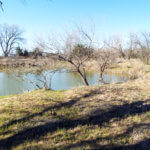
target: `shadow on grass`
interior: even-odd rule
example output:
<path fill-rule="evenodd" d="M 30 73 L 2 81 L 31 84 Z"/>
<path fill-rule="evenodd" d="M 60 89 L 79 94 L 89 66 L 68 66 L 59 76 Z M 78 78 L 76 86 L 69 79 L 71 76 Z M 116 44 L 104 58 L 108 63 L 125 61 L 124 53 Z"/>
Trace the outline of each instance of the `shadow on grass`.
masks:
<path fill-rule="evenodd" d="M 116 136 L 111 136 L 103 138 L 104 137 L 99 137 L 95 139 L 91 140 L 84 140 L 78 143 L 72 144 L 65 146 L 60 147 L 63 149 L 73 149 L 77 148 L 81 146 L 87 146 L 87 145 L 91 147 L 91 149 L 95 149 L 110 150 L 150 150 L 150 139 L 147 139 L 139 142 L 135 144 L 126 146 L 124 145 L 110 145 L 102 146 L 98 144 L 99 141 L 106 140 L 108 141 L 114 139 L 112 140 L 117 140 L 121 138 L 124 138 L 125 136 L 129 138 L 135 128 L 139 129 L 140 128 L 144 128 L 142 127 L 149 129 L 150 129 L 150 124 L 136 124 L 126 130 L 125 132 Z"/>
<path fill-rule="evenodd" d="M 64 149 L 68 149 L 75 148 L 73 149 L 77 148 L 82 145 L 83 146 L 90 145 L 91 149 L 95 149 L 110 150 L 150 150 L 150 139 L 144 140 L 135 144 L 127 146 L 120 146 L 114 145 L 116 146 L 109 145 L 105 146 L 101 146 L 98 144 L 97 143 L 98 141 L 103 140 L 105 139 L 101 138 L 97 138 L 99 139 L 88 141 L 83 141 L 80 143 L 76 143 L 78 144 L 71 145 L 64 147 L 61 148 Z"/>
<path fill-rule="evenodd" d="M 82 97 L 75 98 L 67 102 L 59 102 L 57 105 L 45 108 L 45 109 L 40 112 L 32 114 L 22 118 L 15 120 L 13 120 L 6 124 L 0 127 L 0 129 L 5 128 L 7 128 L 15 124 L 16 124 L 28 121 L 37 116 L 41 116 L 45 113 L 50 111 L 56 109 L 56 110 L 61 108 L 63 107 L 67 107 L 65 108 L 70 107 L 72 106 L 83 98 L 88 97 L 89 97 L 97 93 L 96 91 L 96 93 L 93 91 L 88 93 L 87 93 L 83 95 L 82 96 Z"/>
<path fill-rule="evenodd" d="M 128 116 L 133 116 L 137 114 L 141 114 L 145 112 L 150 111 L 150 104 L 145 103 L 150 101 L 150 100 L 145 100 L 147 101 L 139 101 L 128 104 L 113 106 L 109 109 L 102 113 L 100 109 L 98 109 L 94 111 L 89 115 L 78 119 L 64 119 L 57 121 L 52 122 L 52 121 L 43 125 L 41 125 L 23 130 L 12 136 L 5 139 L 0 140 L 0 148 L 3 149 L 11 149 L 13 145 L 13 147 L 15 147 L 23 143 L 27 140 L 29 141 L 32 140 L 37 140 L 48 133 L 52 133 L 56 131 L 58 128 L 61 129 L 69 129 L 77 127 L 79 125 L 97 125 L 101 126 L 104 123 L 108 123 L 112 118 L 122 119 Z M 76 147 L 79 145 L 87 144 L 91 145 L 92 143 L 93 148 L 113 149 L 132 149 L 137 148 L 137 147 L 142 145 L 143 148 L 144 143 L 148 143 L 149 141 L 150 140 L 140 142 L 137 144 L 129 146 L 120 146 L 114 145 L 116 146 L 110 145 L 103 147 L 101 147 L 95 142 L 103 139 L 101 138 L 90 141 L 83 141 L 80 143 L 74 145 L 70 145 L 64 148 L 68 149 Z M 46 112 L 52 109 L 58 109 L 62 107 L 69 107 L 73 106 L 76 102 L 80 100 L 82 97 L 80 97 L 80 98 L 69 101 L 70 102 L 63 103 L 57 106 L 51 107 L 48 108 L 39 113 L 31 115 L 31 116 L 17 120 L 11 122 L 4 126 L 10 126 L 10 125 L 31 119 L 36 116 L 41 115 Z M 83 97 L 87 97 L 92 95 L 92 93 L 89 93 L 83 96 Z M 119 136 L 123 136 L 127 133 L 125 133 Z M 131 127 L 129 130 L 132 131 Z M 133 128 L 135 127 L 134 125 Z"/>

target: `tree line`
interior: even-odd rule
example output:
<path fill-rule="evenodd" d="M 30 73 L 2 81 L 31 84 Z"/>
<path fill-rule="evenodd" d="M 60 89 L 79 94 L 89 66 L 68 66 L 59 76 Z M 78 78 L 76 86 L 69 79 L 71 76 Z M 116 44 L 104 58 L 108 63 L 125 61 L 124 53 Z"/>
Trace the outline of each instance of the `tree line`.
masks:
<path fill-rule="evenodd" d="M 67 62 L 72 65 L 74 69 L 80 76 L 85 84 L 85 85 L 89 85 L 87 78 L 87 72 L 88 68 L 86 67 L 86 63 L 91 60 L 95 60 L 97 62 L 98 68 L 100 74 L 99 76 L 100 82 L 103 82 L 103 74 L 106 69 L 119 57 L 124 59 L 139 58 L 148 65 L 150 62 L 150 32 L 136 33 L 130 33 L 128 40 L 124 41 L 120 36 L 114 36 L 106 40 L 103 40 L 101 45 L 97 42 L 95 34 L 97 32 L 93 30 L 86 30 L 81 26 L 76 26 L 74 30 L 70 31 L 67 31 L 61 36 L 50 34 L 46 40 L 38 40 L 36 43 L 35 54 L 38 56 L 42 56 L 42 53 L 46 51 L 47 52 L 56 56 L 58 60 Z M 23 31 L 17 26 L 11 26 L 6 24 L 0 26 L 0 49 L 4 56 L 7 57 L 11 55 L 14 51 L 20 56 L 24 56 L 29 57 L 29 52 L 26 50 L 23 51 L 20 46 L 24 41 L 23 35 Z"/>

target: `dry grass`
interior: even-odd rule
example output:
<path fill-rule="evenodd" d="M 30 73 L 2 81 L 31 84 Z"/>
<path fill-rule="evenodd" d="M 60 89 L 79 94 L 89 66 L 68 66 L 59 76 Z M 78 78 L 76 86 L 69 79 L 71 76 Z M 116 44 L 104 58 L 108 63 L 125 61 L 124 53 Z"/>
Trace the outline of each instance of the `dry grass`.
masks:
<path fill-rule="evenodd" d="M 15 69 L 15 72 L 36 72 L 40 70 L 44 70 L 49 69 L 49 70 L 65 68 L 65 67 L 69 67 L 67 63 L 62 61 L 57 60 L 53 58 L 47 57 L 40 57 L 35 59 L 31 58 L 17 57 L 19 58 L 15 57 L 10 57 L 6 58 L 0 58 L 0 71 L 7 72 L 14 72 Z"/>
<path fill-rule="evenodd" d="M 131 79 L 131 80 L 140 78 L 144 76 L 148 73 L 150 73 L 150 65 L 146 65 L 140 60 L 136 59 L 126 60 L 118 59 L 116 63 L 111 67 L 107 70 L 105 71 L 108 73 L 121 75 L 125 75 L 129 78 L 127 79 Z"/>
<path fill-rule="evenodd" d="M 146 76 L 137 80 L 127 82 L 122 84 L 104 85 L 100 87 L 82 87 L 66 91 L 48 91 L 40 90 L 20 95 L 5 97 L 0 97 L 0 148 L 3 149 L 56 149 L 110 149 L 108 150 L 117 149 L 150 149 L 150 91 L 150 79 L 148 74 Z"/>

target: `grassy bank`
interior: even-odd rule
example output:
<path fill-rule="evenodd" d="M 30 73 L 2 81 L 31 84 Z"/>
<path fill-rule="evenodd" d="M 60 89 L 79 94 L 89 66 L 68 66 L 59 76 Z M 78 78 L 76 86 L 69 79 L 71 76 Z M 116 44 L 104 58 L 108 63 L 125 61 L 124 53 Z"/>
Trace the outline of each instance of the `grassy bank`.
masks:
<path fill-rule="evenodd" d="M 124 75 L 128 77 L 130 79 L 135 79 L 143 77 L 146 74 L 150 72 L 150 65 L 148 65 L 144 64 L 141 60 L 137 59 L 126 60 L 122 59 L 118 59 L 116 63 L 115 63 L 106 70 L 107 73 L 122 75 Z"/>
<path fill-rule="evenodd" d="M 66 91 L 48 91 L 40 90 L 20 95 L 1 97 L 0 102 L 0 149 L 41 149 L 88 149 L 92 148 L 107 149 L 142 149 L 150 149 L 150 92 L 150 76 L 149 75 L 134 81 L 130 81 L 122 84 L 104 85 L 100 87 L 82 87 Z"/>

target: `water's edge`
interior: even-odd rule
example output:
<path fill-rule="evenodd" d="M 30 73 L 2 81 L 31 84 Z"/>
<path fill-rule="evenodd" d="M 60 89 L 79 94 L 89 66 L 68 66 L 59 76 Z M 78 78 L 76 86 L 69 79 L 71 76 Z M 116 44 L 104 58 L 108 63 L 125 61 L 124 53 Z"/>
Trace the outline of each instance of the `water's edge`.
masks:
<path fill-rule="evenodd" d="M 37 75 L 38 74 L 29 73 L 25 73 L 21 75 L 22 77 L 18 79 L 13 74 L 9 74 L 2 72 L 0 72 L 0 96 L 3 96 L 15 94 L 19 94 L 36 89 L 36 86 L 30 83 L 29 80 L 33 81 L 38 84 L 42 86 L 42 83 L 40 83 L 39 79 L 42 79 L 42 73 Z M 78 75 L 79 74 L 75 73 L 69 72 L 71 73 L 66 72 L 62 71 L 64 72 L 58 72 L 53 76 L 52 81 L 52 89 L 55 90 L 66 90 L 83 85 L 83 83 L 81 79 Z M 108 83 L 117 83 L 124 82 L 127 80 L 125 76 L 121 76 L 105 74 L 103 77 L 105 82 Z M 91 86 L 100 84 L 99 83 L 98 81 L 99 77 L 99 74 L 97 73 L 88 73 L 87 76 L 89 83 Z M 24 76 L 29 79 L 26 80 L 23 80 Z M 49 85 L 49 78 L 47 78 L 47 81 Z"/>

